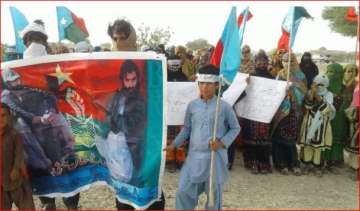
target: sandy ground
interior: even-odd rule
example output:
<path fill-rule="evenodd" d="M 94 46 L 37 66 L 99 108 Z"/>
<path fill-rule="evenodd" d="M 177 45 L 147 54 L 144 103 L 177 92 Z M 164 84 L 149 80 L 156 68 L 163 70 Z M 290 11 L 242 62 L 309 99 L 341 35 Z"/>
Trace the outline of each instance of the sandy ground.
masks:
<path fill-rule="evenodd" d="M 224 189 L 223 200 L 223 209 L 235 209 L 239 210 L 262 209 L 315 209 L 320 210 L 329 209 L 333 210 L 346 209 L 359 210 L 359 205 L 358 182 L 354 181 L 350 179 L 350 170 L 346 167 L 339 169 L 340 174 L 326 174 L 320 178 L 313 175 L 307 175 L 299 176 L 289 175 L 285 176 L 276 171 L 271 174 L 263 175 L 254 175 L 243 168 L 241 152 L 237 152 L 235 164 L 231 173 L 231 177 Z M 105 186 L 95 186 L 81 193 L 80 205 L 80 209 L 90 209 L 115 210 L 115 200 L 113 192 Z M 166 209 L 171 210 L 175 209 L 175 199 L 179 170 L 173 173 L 165 170 L 163 185 L 166 199 Z M 198 209 L 204 209 L 205 195 L 200 196 Z M 61 200 L 57 197 L 56 201 L 58 209 L 66 209 Z M 35 197 L 36 208 L 40 209 L 39 197 Z"/>

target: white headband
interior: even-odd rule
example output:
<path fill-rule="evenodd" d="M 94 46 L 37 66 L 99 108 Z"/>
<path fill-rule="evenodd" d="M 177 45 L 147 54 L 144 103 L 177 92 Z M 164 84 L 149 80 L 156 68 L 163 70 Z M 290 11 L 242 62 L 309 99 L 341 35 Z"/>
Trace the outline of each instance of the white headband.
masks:
<path fill-rule="evenodd" d="M 208 82 L 212 83 L 219 82 L 219 77 L 218 75 L 208 74 L 197 74 L 197 78 L 196 81 L 199 82 Z"/>

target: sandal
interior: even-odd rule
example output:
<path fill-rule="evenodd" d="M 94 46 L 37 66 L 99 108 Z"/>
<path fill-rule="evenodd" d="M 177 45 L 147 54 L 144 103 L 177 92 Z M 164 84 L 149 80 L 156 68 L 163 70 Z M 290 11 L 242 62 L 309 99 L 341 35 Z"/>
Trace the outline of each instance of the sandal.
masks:
<path fill-rule="evenodd" d="M 296 176 L 300 176 L 302 173 L 300 168 L 296 167 L 293 169 L 294 176 L 295 175 Z"/>
<path fill-rule="evenodd" d="M 288 168 L 284 168 L 280 170 L 280 173 L 284 175 L 288 175 L 289 173 L 289 172 Z"/>

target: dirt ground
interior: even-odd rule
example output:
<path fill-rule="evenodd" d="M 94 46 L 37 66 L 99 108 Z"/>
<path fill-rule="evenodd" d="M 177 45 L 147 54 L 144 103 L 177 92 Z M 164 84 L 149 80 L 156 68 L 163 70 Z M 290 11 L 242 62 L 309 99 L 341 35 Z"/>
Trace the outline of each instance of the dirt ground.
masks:
<path fill-rule="evenodd" d="M 224 188 L 223 201 L 223 209 L 241 210 L 262 209 L 303 209 L 301 210 L 309 209 L 324 210 L 329 209 L 333 210 L 346 209 L 359 210 L 359 199 L 358 182 L 354 181 L 350 178 L 351 172 L 347 167 L 339 168 L 339 174 L 325 174 L 320 178 L 314 175 L 305 175 L 299 176 L 289 175 L 285 176 L 275 171 L 273 173 L 265 175 L 255 175 L 245 170 L 243 166 L 241 153 L 238 151 L 233 169 L 230 173 L 230 179 Z M 90 209 L 115 210 L 115 200 L 113 192 L 108 188 L 104 186 L 95 186 L 81 193 L 80 208 L 86 210 Z M 175 209 L 175 198 L 179 174 L 179 170 L 173 173 L 166 170 L 163 179 L 163 189 L 165 193 L 166 201 L 166 209 L 171 210 Z M 203 194 L 199 201 L 198 209 L 204 209 L 205 197 Z M 58 209 L 66 209 L 61 200 L 57 197 L 56 201 Z M 39 197 L 35 197 L 36 208 L 40 209 Z"/>

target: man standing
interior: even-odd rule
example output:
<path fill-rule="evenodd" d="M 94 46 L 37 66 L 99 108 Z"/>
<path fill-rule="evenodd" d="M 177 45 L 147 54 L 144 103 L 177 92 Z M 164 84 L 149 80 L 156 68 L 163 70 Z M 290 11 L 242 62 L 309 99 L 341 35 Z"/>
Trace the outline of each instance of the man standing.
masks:
<path fill-rule="evenodd" d="M 35 209 L 32 195 L 31 186 L 25 165 L 24 159 L 24 154 L 22 141 L 20 136 L 16 130 L 13 125 L 13 120 L 10 113 L 10 108 L 6 105 L 2 103 L 0 114 L 1 114 L 0 131 L 2 143 L 2 160 L 3 158 L 2 167 L 1 195 L 1 201 L 0 208 L 6 210 L 11 210 L 13 204 L 15 204 L 19 210 L 31 210 Z"/>
<path fill-rule="evenodd" d="M 131 154 L 135 172 L 139 171 L 141 159 L 141 147 L 140 147 L 144 140 L 146 109 L 144 99 L 140 92 L 140 77 L 138 67 L 130 60 L 126 60 L 122 65 L 120 71 L 120 80 L 122 84 L 121 90 L 117 91 L 110 104 L 108 110 L 109 112 L 107 117 L 111 132 L 118 135 L 121 131 L 125 135 L 126 141 Z"/>
<path fill-rule="evenodd" d="M 205 209 L 215 209 L 220 210 L 222 207 L 222 188 L 228 177 L 228 173 L 227 162 L 228 164 L 227 150 L 240 131 L 240 127 L 235 114 L 231 106 L 221 99 L 218 114 L 217 136 L 215 141 L 212 141 L 216 104 L 217 99 L 216 94 L 219 84 L 219 71 L 214 65 L 207 65 L 199 69 L 197 77 L 200 93 L 200 97 L 190 102 L 187 108 L 183 128 L 174 141 L 167 149 L 171 150 L 181 145 L 186 139 L 190 137 L 190 143 L 188 155 L 184 165 L 181 171 L 176 197 L 176 210 L 192 210 L 197 206 L 199 195 L 204 192 L 209 196 L 209 184 L 211 155 L 211 151 L 215 151 L 214 168 L 215 173 L 214 184 L 214 206 L 209 206 L 207 201 Z"/>
<path fill-rule="evenodd" d="M 111 37 L 112 41 L 112 51 L 136 51 L 137 47 L 136 46 L 136 32 L 133 26 L 127 21 L 123 19 L 116 19 L 113 24 L 108 26 L 108 35 Z"/>
<path fill-rule="evenodd" d="M 113 45 L 112 47 L 112 51 L 135 51 L 137 50 L 136 43 L 136 32 L 133 26 L 127 21 L 123 19 L 118 19 L 114 21 L 114 23 L 108 26 L 108 35 L 111 37 Z M 155 201 L 148 209 L 149 210 L 163 210 L 165 206 L 165 198 L 163 192 L 160 200 L 159 201 Z M 131 206 L 127 204 L 120 202 L 116 197 L 116 206 L 118 210 L 134 210 L 134 207 Z M 113 102 L 115 102 L 115 97 L 114 96 Z M 137 81 L 137 84 L 139 84 L 139 81 Z M 145 108 L 144 107 L 144 112 L 145 112 Z M 144 114 L 145 117 L 145 113 Z"/>

